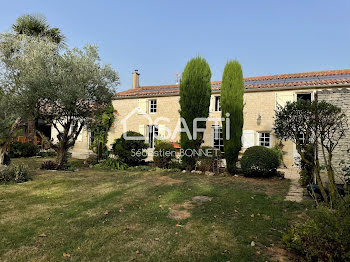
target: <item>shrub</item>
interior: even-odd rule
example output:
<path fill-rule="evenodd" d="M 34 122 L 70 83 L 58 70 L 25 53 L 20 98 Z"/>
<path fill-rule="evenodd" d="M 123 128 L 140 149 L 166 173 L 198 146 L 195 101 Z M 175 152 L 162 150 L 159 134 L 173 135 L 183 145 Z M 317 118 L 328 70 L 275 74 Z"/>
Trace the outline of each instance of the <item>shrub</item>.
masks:
<path fill-rule="evenodd" d="M 168 142 L 164 141 L 156 141 L 156 146 L 155 146 L 153 159 L 154 163 L 157 167 L 162 168 L 168 169 L 170 164 L 172 161 L 176 156 L 175 154 L 176 152 L 172 144 Z"/>
<path fill-rule="evenodd" d="M 128 167 L 128 165 L 124 163 L 119 159 L 115 158 L 107 158 L 105 161 L 99 164 L 96 164 L 95 167 L 104 168 L 102 169 L 119 170 L 126 170 Z"/>
<path fill-rule="evenodd" d="M 265 177 L 276 175 L 278 166 L 279 166 L 279 162 L 278 155 L 272 150 L 268 148 L 260 146 L 254 146 L 247 149 L 243 155 L 241 160 L 241 164 L 242 170 L 244 175 L 248 176 L 252 176 Z"/>
<path fill-rule="evenodd" d="M 10 150 L 9 154 L 10 158 L 28 157 L 32 157 L 38 155 L 40 151 L 39 147 L 31 143 L 27 143 L 13 142 L 10 146 Z"/>
<path fill-rule="evenodd" d="M 87 157 L 84 161 L 84 165 L 85 167 L 89 167 L 90 165 L 94 165 L 98 163 L 97 158 L 97 156 L 95 155 L 89 155 L 88 158 Z"/>
<path fill-rule="evenodd" d="M 321 207 L 313 211 L 310 219 L 303 224 L 293 227 L 283 237 L 283 241 L 287 246 L 305 257 L 307 261 L 350 261 L 350 207 L 349 202 L 345 202 L 335 210 L 331 210 L 325 207 Z"/>
<path fill-rule="evenodd" d="M 40 152 L 38 155 L 42 157 L 56 157 L 57 155 L 58 154 L 54 151 L 48 150 L 49 151 Z"/>
<path fill-rule="evenodd" d="M 41 168 L 41 169 L 46 170 L 57 170 L 58 168 L 57 162 L 56 164 L 54 161 L 48 160 L 50 161 L 46 161 L 42 163 Z"/>
<path fill-rule="evenodd" d="M 29 174 L 28 167 L 21 164 L 17 165 L 16 165 L 0 170 L 0 182 L 6 183 L 13 182 L 17 183 L 21 183 L 25 182 L 29 180 Z"/>
<path fill-rule="evenodd" d="M 146 144 L 144 140 L 125 140 L 123 136 L 123 134 L 120 138 L 116 139 L 112 146 L 112 150 L 115 156 L 116 154 L 121 161 L 121 162 L 125 163 L 130 166 L 135 166 L 139 165 L 143 163 L 147 156 L 141 153 L 147 149 L 148 145 Z M 132 131 L 127 131 L 127 136 L 136 136 L 141 137 L 143 136 L 139 133 Z"/>
<path fill-rule="evenodd" d="M 214 162 L 215 164 L 216 159 L 220 158 L 221 154 L 221 153 L 218 149 L 211 147 L 207 146 L 203 146 L 202 148 L 201 146 L 201 152 L 202 154 L 198 157 L 197 168 L 199 170 L 204 173 L 206 172 L 213 171 L 214 167 Z"/>

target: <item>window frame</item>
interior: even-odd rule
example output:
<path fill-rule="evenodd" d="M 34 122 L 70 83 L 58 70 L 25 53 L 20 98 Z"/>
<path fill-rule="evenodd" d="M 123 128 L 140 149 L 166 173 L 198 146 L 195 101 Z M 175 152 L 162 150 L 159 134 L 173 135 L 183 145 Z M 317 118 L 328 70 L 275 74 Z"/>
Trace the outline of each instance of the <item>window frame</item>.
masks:
<path fill-rule="evenodd" d="M 271 132 L 265 131 L 263 132 L 258 132 L 258 145 L 261 146 L 269 148 L 271 148 L 272 141 L 271 140 Z M 266 140 L 268 137 L 268 141 Z M 268 134 L 268 136 L 265 135 Z M 267 144 L 268 142 L 268 146 Z"/>
<path fill-rule="evenodd" d="M 219 149 L 221 153 L 224 153 L 223 133 L 222 126 L 217 126 L 213 125 L 212 128 L 212 135 L 213 133 L 212 140 L 212 144 L 214 148 Z M 218 140 L 218 145 L 214 145 L 216 144 L 215 141 Z M 219 137 L 216 136 L 219 135 Z M 221 133 L 221 137 L 220 135 Z"/>
<path fill-rule="evenodd" d="M 214 112 L 221 112 L 221 96 L 214 96 Z"/>
<path fill-rule="evenodd" d="M 312 92 L 298 92 L 296 93 L 295 94 L 295 101 L 298 101 L 298 95 L 310 95 L 310 100 L 311 98 L 310 102 L 313 102 L 314 98 L 314 93 Z M 308 101 L 307 99 L 306 101 Z"/>
<path fill-rule="evenodd" d="M 150 114 L 154 114 L 157 113 L 157 99 L 150 99 L 149 102 L 149 112 Z M 154 102 L 154 104 L 151 103 Z"/>

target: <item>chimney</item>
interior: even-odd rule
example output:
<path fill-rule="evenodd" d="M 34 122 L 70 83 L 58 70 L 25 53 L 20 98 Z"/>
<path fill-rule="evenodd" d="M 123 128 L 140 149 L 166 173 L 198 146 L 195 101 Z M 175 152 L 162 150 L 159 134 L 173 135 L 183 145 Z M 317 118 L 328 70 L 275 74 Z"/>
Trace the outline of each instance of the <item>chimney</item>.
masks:
<path fill-rule="evenodd" d="M 132 89 L 138 88 L 140 87 L 139 82 L 139 76 L 140 74 L 136 68 L 132 74 Z"/>

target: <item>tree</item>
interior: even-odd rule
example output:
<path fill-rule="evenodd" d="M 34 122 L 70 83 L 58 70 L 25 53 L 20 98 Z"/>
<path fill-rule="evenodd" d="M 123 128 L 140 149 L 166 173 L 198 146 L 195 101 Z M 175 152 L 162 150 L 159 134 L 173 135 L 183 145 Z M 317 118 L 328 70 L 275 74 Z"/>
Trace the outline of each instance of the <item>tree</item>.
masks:
<path fill-rule="evenodd" d="M 320 189 L 323 199 L 328 202 L 332 206 L 338 195 L 336 189 L 335 180 L 335 176 L 332 164 L 332 158 L 333 152 L 341 138 L 344 137 L 347 129 L 347 122 L 345 114 L 341 112 L 341 109 L 333 105 L 323 101 L 319 102 L 317 101 L 311 102 L 300 100 L 292 103 L 288 103 L 285 107 L 277 109 L 275 119 L 274 128 L 276 136 L 282 139 L 288 139 L 295 143 L 297 151 L 304 162 L 313 167 L 313 175 Z M 330 195 L 328 196 L 326 192 L 325 187 L 320 175 L 321 165 L 318 154 L 310 155 L 310 152 L 317 152 L 317 150 L 321 150 L 324 161 L 327 171 L 329 183 Z"/>
<path fill-rule="evenodd" d="M 335 178 L 335 172 L 333 167 L 332 162 L 333 153 L 339 142 L 345 135 L 346 131 L 348 131 L 347 119 L 345 114 L 341 110 L 339 107 L 333 105 L 323 101 L 314 104 L 315 120 L 317 124 L 315 131 L 320 145 L 324 163 L 326 167 L 329 182 L 330 204 L 332 206 L 338 197 L 338 193 L 336 189 Z"/>
<path fill-rule="evenodd" d="M 40 38 L 48 38 L 53 42 L 57 44 L 63 43 L 66 37 L 61 33 L 60 29 L 55 27 L 51 28 L 48 24 L 46 19 L 44 15 L 38 14 L 27 14 L 21 16 L 17 18 L 16 23 L 12 27 L 13 31 L 18 35 L 23 35 Z"/>
<path fill-rule="evenodd" d="M 71 50 L 65 48 L 60 52 L 57 45 L 46 39 L 35 39 L 24 36 L 20 41 L 15 39 L 9 47 L 18 45 L 22 48 L 13 49 L 19 51 L 11 56 L 9 64 L 13 65 L 20 73 L 16 77 L 16 83 L 13 88 L 16 95 L 17 107 L 36 117 L 43 119 L 57 131 L 57 143 L 46 138 L 43 134 L 39 133 L 43 138 L 57 153 L 57 163 L 59 168 L 64 168 L 66 163 L 68 150 L 73 147 L 78 136 L 83 128 L 101 108 L 111 103 L 111 98 L 119 79 L 118 74 L 108 65 L 101 65 L 100 60 L 96 46 L 88 45 L 82 50 L 75 48 Z"/>
<path fill-rule="evenodd" d="M 11 27 L 17 36 L 27 36 L 32 37 L 38 39 L 47 39 L 57 44 L 64 44 L 65 36 L 61 32 L 59 28 L 51 28 L 48 24 L 45 16 L 38 14 L 27 14 L 21 16 L 17 18 L 16 23 Z M 29 142 L 33 142 L 35 135 L 35 121 L 32 116 L 28 116 L 28 122 L 27 120 L 28 128 L 28 136 Z"/>
<path fill-rule="evenodd" d="M 210 81 L 211 77 L 211 73 L 210 68 L 207 62 L 204 58 L 198 56 L 198 57 L 191 59 L 187 64 L 182 75 L 180 82 L 180 116 L 186 121 L 191 137 L 188 137 L 187 133 L 181 132 L 181 148 L 186 152 L 193 150 L 198 150 L 203 141 L 203 132 L 197 132 L 194 135 L 193 128 L 193 122 L 195 118 L 207 118 L 209 115 L 209 110 L 211 91 L 211 85 Z M 196 158 L 190 154 L 185 154 L 182 159 L 182 160 L 185 165 L 187 170 L 192 170 L 196 163 Z M 197 128 L 206 129 L 206 124 L 205 120 L 197 123 Z M 181 128 L 184 128 L 183 123 L 181 123 Z"/>
<path fill-rule="evenodd" d="M 236 172 L 236 164 L 238 160 L 238 156 L 242 146 L 241 138 L 243 126 L 243 105 L 244 85 L 242 69 L 240 63 L 235 60 L 233 61 L 228 61 L 225 67 L 222 80 L 221 89 L 221 101 L 220 99 L 221 106 L 222 118 L 229 118 L 229 124 L 227 121 L 223 121 L 222 125 L 223 131 L 223 137 L 225 156 L 227 167 L 227 171 L 232 174 Z M 228 130 L 230 134 L 226 134 Z M 226 128 L 228 124 L 229 129 Z"/>
<path fill-rule="evenodd" d="M 10 143 L 13 137 L 20 128 L 21 130 L 21 119 L 12 108 L 10 102 L 9 104 L 10 99 L 9 95 L 5 91 L 1 85 L 0 94 L 0 167 L 6 164 L 5 158 L 8 153 Z"/>

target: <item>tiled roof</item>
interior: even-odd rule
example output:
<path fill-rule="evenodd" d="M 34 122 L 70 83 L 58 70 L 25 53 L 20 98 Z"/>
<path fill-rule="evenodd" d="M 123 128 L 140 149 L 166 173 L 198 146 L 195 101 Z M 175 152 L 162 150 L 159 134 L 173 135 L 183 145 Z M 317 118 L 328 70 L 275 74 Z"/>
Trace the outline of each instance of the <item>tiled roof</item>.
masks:
<path fill-rule="evenodd" d="M 244 78 L 244 83 L 247 90 L 267 88 L 291 87 L 300 88 L 309 86 L 322 87 L 330 87 L 340 85 L 350 85 L 350 69 L 345 69 L 341 70 L 334 70 L 298 73 L 266 76 L 250 77 Z M 120 98 L 146 96 L 169 95 L 175 95 L 179 93 L 179 85 L 162 85 L 160 86 L 144 86 L 134 89 L 130 89 L 126 91 L 120 92 L 115 95 L 115 98 Z M 213 91 L 219 91 L 221 86 L 221 81 L 213 81 L 211 83 Z"/>

